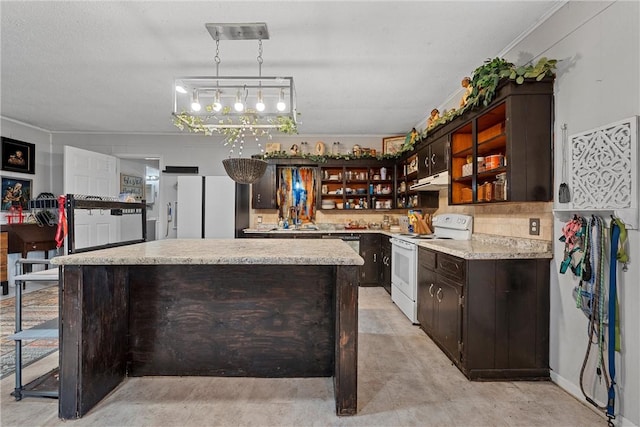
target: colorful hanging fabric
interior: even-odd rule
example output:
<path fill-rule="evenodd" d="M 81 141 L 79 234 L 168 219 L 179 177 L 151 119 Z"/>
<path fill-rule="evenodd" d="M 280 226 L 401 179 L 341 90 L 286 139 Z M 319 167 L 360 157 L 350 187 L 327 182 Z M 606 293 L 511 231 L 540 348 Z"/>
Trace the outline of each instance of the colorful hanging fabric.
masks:
<path fill-rule="evenodd" d="M 562 230 L 562 235 L 559 240 L 565 243 L 564 257 L 560 267 L 560 273 L 563 274 L 570 268 L 573 273 L 579 277 L 582 273 L 582 269 L 581 262 L 583 255 L 584 238 L 586 230 L 586 222 L 582 217 L 574 216 L 571 220 L 566 223 Z"/>
<path fill-rule="evenodd" d="M 59 212 L 58 219 L 58 223 L 55 240 L 56 240 L 56 247 L 59 249 L 64 244 L 64 240 L 67 235 L 68 231 L 68 227 L 66 215 L 66 196 L 60 195 L 58 198 L 58 208 Z"/>

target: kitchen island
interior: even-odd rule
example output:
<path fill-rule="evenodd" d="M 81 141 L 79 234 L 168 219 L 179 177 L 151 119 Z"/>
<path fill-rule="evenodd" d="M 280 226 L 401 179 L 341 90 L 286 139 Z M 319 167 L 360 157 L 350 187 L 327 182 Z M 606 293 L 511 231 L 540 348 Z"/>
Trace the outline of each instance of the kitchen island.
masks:
<path fill-rule="evenodd" d="M 238 239 L 162 240 L 53 258 L 52 263 L 62 265 L 59 417 L 65 419 L 80 418 L 128 376 L 170 375 L 179 376 L 333 377 L 337 415 L 354 415 L 357 409 L 357 336 L 358 266 L 364 262 L 348 245 L 340 240 Z"/>

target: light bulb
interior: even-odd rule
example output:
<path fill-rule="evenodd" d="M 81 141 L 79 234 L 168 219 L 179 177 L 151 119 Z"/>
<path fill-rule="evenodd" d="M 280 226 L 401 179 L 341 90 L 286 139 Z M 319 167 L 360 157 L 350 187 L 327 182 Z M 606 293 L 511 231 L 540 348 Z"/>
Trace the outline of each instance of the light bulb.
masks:
<path fill-rule="evenodd" d="M 242 112 L 244 109 L 244 104 L 243 104 L 240 91 L 238 90 L 235 103 L 234 105 L 234 109 L 238 112 Z"/>
<path fill-rule="evenodd" d="M 220 101 L 220 92 L 217 90 L 215 94 L 213 105 L 213 110 L 217 112 L 218 112 L 222 109 L 222 105 Z"/>
<path fill-rule="evenodd" d="M 196 90 L 194 90 L 193 93 L 191 107 L 192 111 L 194 111 L 196 112 L 201 110 L 201 106 L 199 102 L 198 94 Z"/>
<path fill-rule="evenodd" d="M 276 105 L 277 110 L 281 112 L 285 110 L 286 108 L 286 104 L 284 100 L 284 91 L 282 90 L 281 89 L 279 99 Z"/>
<path fill-rule="evenodd" d="M 258 92 L 258 99 L 256 105 L 256 110 L 260 112 L 261 112 L 265 110 L 265 105 L 263 99 L 262 91 L 260 89 Z"/>
<path fill-rule="evenodd" d="M 187 92 L 187 91 L 182 85 L 178 84 L 175 87 L 176 92 L 183 94 L 186 94 Z"/>

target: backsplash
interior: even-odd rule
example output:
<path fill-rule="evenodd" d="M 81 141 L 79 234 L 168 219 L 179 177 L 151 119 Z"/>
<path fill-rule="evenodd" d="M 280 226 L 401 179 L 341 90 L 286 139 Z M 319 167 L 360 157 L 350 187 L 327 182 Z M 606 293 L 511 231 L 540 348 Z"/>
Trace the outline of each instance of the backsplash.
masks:
<path fill-rule="evenodd" d="M 473 232 L 476 233 L 550 241 L 554 240 L 552 202 L 508 203 L 481 205 L 448 206 L 447 191 L 440 191 L 440 204 L 441 208 L 434 212 L 435 215 L 445 213 L 462 213 L 474 216 Z M 368 224 L 373 223 L 381 224 L 384 215 L 389 215 L 392 220 L 404 215 L 399 210 L 389 211 L 368 212 L 356 210 L 341 210 L 325 211 L 319 210 L 316 214 L 316 223 L 344 223 L 350 221 L 363 221 Z M 278 220 L 277 210 L 251 210 L 251 227 L 257 227 L 258 216 L 262 216 L 262 224 L 277 224 Z M 528 234 L 530 218 L 540 218 L 540 234 L 536 236 Z M 424 211 L 432 211 L 432 209 L 424 209 Z"/>
<path fill-rule="evenodd" d="M 448 206 L 447 191 L 440 191 L 440 206 L 444 206 L 435 213 L 437 214 L 449 212 L 466 214 L 474 216 L 474 233 L 492 234 L 503 236 L 552 241 L 554 237 L 553 224 L 552 202 L 505 203 L 482 205 Z M 529 218 L 540 218 L 540 235 L 529 235 Z"/>

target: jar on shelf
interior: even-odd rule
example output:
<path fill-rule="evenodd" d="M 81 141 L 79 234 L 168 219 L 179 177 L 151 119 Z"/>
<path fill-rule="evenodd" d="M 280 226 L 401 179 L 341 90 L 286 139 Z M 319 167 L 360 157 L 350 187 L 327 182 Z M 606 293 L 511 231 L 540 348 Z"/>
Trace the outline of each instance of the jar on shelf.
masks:
<path fill-rule="evenodd" d="M 385 167 L 381 167 L 383 168 L 380 168 L 380 175 L 382 180 L 386 180 L 387 178 L 387 169 Z"/>
<path fill-rule="evenodd" d="M 481 173 L 485 171 L 485 158 L 483 157 L 477 157 L 477 169 L 478 173 Z"/>
<path fill-rule="evenodd" d="M 493 183 L 493 198 L 497 201 L 505 201 L 506 199 L 507 182 L 506 177 L 506 173 L 501 173 L 496 175 L 496 179 Z"/>

